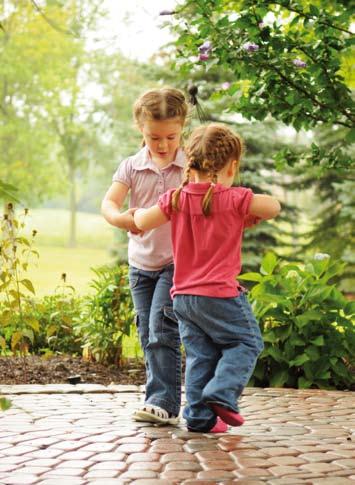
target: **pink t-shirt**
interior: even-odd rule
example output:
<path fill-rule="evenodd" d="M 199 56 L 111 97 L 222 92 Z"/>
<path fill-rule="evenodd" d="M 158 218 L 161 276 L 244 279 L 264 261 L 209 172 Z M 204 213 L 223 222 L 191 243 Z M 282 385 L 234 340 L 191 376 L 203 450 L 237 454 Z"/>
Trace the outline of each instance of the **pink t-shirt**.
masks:
<path fill-rule="evenodd" d="M 129 207 L 147 208 L 156 204 L 160 195 L 169 189 L 178 187 L 181 183 L 185 162 L 185 156 L 183 151 L 179 149 L 173 162 L 163 169 L 159 169 L 151 159 L 148 147 L 143 147 L 137 154 L 128 158 L 121 163 L 113 176 L 113 181 L 123 183 L 130 188 Z M 129 264 L 143 270 L 154 271 L 162 269 L 166 265 L 173 263 L 173 257 L 170 230 L 170 222 L 156 229 L 144 232 L 142 236 L 133 234 L 129 232 L 128 257 Z"/>
<path fill-rule="evenodd" d="M 171 229 L 175 268 L 173 286 L 171 290 L 172 297 L 177 294 L 201 295 L 224 298 L 237 296 L 241 287 L 236 279 L 241 269 L 241 249 L 243 232 L 246 218 L 253 195 L 250 189 L 242 187 L 228 188 L 218 183 L 213 189 L 212 212 L 207 218 L 202 212 L 202 200 L 209 187 L 210 183 L 190 183 L 182 189 L 179 201 L 180 211 L 173 211 L 171 205 L 171 197 L 173 190 L 170 190 L 159 198 L 158 205 L 171 222 Z"/>

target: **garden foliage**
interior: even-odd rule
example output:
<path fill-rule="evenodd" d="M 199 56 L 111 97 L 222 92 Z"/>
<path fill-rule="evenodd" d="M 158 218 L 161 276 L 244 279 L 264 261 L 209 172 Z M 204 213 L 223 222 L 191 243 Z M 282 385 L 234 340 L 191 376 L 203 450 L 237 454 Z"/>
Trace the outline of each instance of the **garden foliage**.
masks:
<path fill-rule="evenodd" d="M 104 266 L 93 270 L 97 277 L 92 281 L 91 286 L 95 291 L 93 295 L 89 295 L 85 298 L 83 310 L 75 325 L 75 333 L 81 337 L 85 356 L 104 363 L 112 363 L 119 364 L 122 357 L 122 341 L 124 336 L 130 335 L 131 327 L 133 323 L 134 315 L 133 306 L 130 293 L 128 279 L 128 266 L 124 264 L 115 266 Z"/>
<path fill-rule="evenodd" d="M 326 167 L 348 167 L 352 163 L 345 146 L 354 141 L 354 105 L 351 95 L 352 80 L 351 75 L 351 51 L 354 41 L 351 32 L 352 13 L 343 2 L 322 0 L 316 4 L 300 0 L 281 0 L 273 2 L 262 0 L 184 0 L 168 18 L 172 29 L 179 36 L 175 45 L 176 58 L 174 66 L 186 75 L 218 66 L 228 73 L 228 86 L 220 90 L 220 96 L 230 95 L 230 112 L 236 112 L 251 120 L 263 120 L 270 116 L 297 129 L 311 129 L 320 125 L 335 125 L 346 128 L 345 143 L 333 146 L 331 150 L 324 150 L 314 143 L 310 150 L 301 155 L 286 149 L 279 153 L 277 160 L 280 166 L 286 164 L 292 165 L 302 159 L 310 165 Z"/>
<path fill-rule="evenodd" d="M 273 253 L 268 253 L 263 259 L 259 273 L 244 273 L 239 279 L 255 283 L 250 292 L 250 298 L 256 315 L 260 322 L 265 348 L 258 361 L 251 384 L 259 386 L 282 387 L 345 389 L 354 386 L 355 352 L 355 335 L 354 328 L 355 302 L 348 301 L 332 282 L 332 278 L 343 271 L 344 263 L 332 260 L 328 255 L 318 254 L 310 261 L 303 264 L 282 263 Z"/>

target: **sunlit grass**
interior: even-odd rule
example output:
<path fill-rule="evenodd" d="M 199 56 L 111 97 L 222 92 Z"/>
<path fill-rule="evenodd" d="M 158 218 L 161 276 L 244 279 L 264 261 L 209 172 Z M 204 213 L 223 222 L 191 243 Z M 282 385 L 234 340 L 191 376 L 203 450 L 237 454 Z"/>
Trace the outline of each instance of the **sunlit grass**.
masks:
<path fill-rule="evenodd" d="M 69 232 L 70 214 L 68 210 L 60 209 L 34 209 L 30 211 L 27 221 L 28 225 L 33 229 L 37 230 L 36 240 L 38 245 L 55 246 L 68 246 Z M 95 214 L 80 212 L 76 213 L 77 226 L 76 231 L 78 247 L 92 248 L 106 250 L 110 249 L 114 243 L 114 228 L 108 224 L 100 214 Z"/>
<path fill-rule="evenodd" d="M 67 276 L 66 280 L 68 284 L 73 286 L 78 294 L 83 295 L 90 292 L 90 282 L 95 276 L 91 268 L 113 262 L 109 252 L 103 249 L 96 249 L 81 247 L 73 248 L 49 246 L 36 246 L 39 253 L 39 259 L 30 266 L 27 277 L 31 280 L 36 291 L 36 295 L 40 297 L 46 295 L 54 293 L 58 285 L 62 284 L 61 276 L 64 272 Z"/>

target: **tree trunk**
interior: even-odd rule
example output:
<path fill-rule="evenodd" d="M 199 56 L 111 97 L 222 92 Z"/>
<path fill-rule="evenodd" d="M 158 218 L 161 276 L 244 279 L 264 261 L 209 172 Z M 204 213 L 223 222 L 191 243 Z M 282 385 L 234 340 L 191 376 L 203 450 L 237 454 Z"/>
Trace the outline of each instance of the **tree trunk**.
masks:
<path fill-rule="evenodd" d="M 76 247 L 76 192 L 75 169 L 75 165 L 73 161 L 69 160 L 68 164 L 69 166 L 69 176 L 70 192 L 69 196 L 70 200 L 69 202 L 70 216 L 69 239 L 68 244 L 69 247 Z"/>

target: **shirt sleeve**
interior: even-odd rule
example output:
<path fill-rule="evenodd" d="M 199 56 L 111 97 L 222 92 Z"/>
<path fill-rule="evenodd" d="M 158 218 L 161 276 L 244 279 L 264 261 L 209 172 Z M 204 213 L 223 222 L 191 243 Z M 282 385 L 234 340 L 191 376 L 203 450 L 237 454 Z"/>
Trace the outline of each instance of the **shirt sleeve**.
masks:
<path fill-rule="evenodd" d="M 158 201 L 158 205 L 161 210 L 166 216 L 169 220 L 171 218 L 172 208 L 171 201 L 172 195 L 175 190 L 176 189 L 171 189 L 169 190 L 159 197 Z"/>
<path fill-rule="evenodd" d="M 249 209 L 251 201 L 253 197 L 253 193 L 252 190 L 244 187 L 237 187 L 233 192 L 233 198 L 234 208 L 239 215 L 243 218 L 249 214 Z"/>
<path fill-rule="evenodd" d="M 259 223 L 262 221 L 262 218 L 249 214 L 245 217 L 244 222 L 244 228 L 250 228 Z"/>
<path fill-rule="evenodd" d="M 131 188 L 132 184 L 132 164 L 130 163 L 130 159 L 125 159 L 127 160 L 122 161 L 112 178 L 113 183 L 114 182 L 120 182 L 126 185 L 130 188 Z"/>

